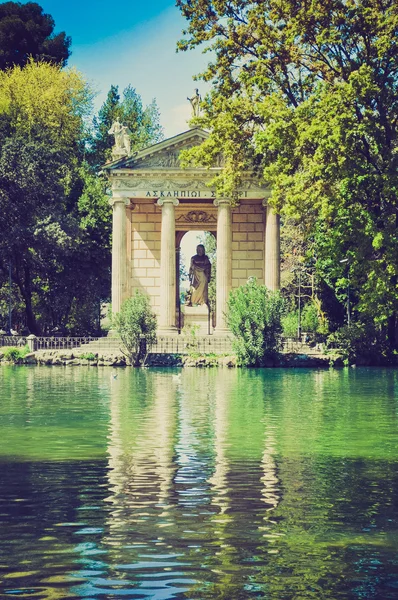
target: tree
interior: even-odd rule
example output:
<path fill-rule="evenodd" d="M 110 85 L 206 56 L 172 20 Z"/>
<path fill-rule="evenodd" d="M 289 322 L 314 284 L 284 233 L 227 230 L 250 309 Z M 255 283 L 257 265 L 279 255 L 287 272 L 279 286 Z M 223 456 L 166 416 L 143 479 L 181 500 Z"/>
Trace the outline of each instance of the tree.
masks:
<path fill-rule="evenodd" d="M 62 226 L 59 201 L 64 195 L 61 177 L 65 156 L 54 146 L 48 147 L 43 140 L 39 145 L 38 141 L 26 143 L 25 138 L 17 137 L 6 140 L 1 149 L 0 160 L 0 228 L 3 236 L 0 243 L 1 259 L 1 268 L 5 277 L 8 273 L 8 266 L 11 262 L 13 280 L 17 285 L 25 304 L 28 329 L 35 334 L 39 332 L 34 311 L 34 280 L 40 263 L 48 272 L 50 264 L 42 264 L 41 257 L 47 257 L 47 247 L 52 246 L 52 264 L 56 259 L 56 247 L 67 243 L 65 227 Z"/>
<path fill-rule="evenodd" d="M 132 133 L 131 146 L 133 152 L 163 140 L 163 130 L 159 122 L 159 111 L 155 100 L 144 109 L 141 97 L 131 85 L 126 87 L 121 100 L 117 86 L 112 85 L 108 93 L 107 98 L 93 121 L 93 138 L 89 155 L 91 163 L 97 169 L 111 159 L 111 150 L 114 144 L 114 137 L 108 133 L 113 122 L 117 119 L 129 128 Z"/>
<path fill-rule="evenodd" d="M 122 304 L 121 311 L 114 316 L 114 320 L 116 329 L 122 340 L 126 353 L 131 365 L 138 366 L 144 364 L 147 356 L 150 345 L 156 343 L 156 317 L 151 309 L 148 297 L 136 289 L 135 295 L 128 299 Z"/>
<path fill-rule="evenodd" d="M 45 14 L 39 4 L 32 2 L 24 4 L 17 2 L 6 2 L 0 5 L 0 71 L 16 65 L 25 66 L 31 57 L 39 61 L 44 61 L 65 66 L 70 55 L 71 38 L 64 33 L 54 34 L 54 20 L 49 14 Z"/>
<path fill-rule="evenodd" d="M 186 38 L 178 44 L 182 51 L 206 42 L 212 47 L 214 59 L 203 75 L 204 79 L 213 81 L 214 88 L 204 103 L 205 115 L 197 122 L 213 131 L 201 148 L 192 151 L 187 160 L 210 165 L 217 153 L 224 152 L 225 168 L 216 182 L 220 192 L 234 194 L 245 169 L 254 167 L 272 187 L 271 203 L 284 215 L 305 223 L 306 235 L 311 237 L 319 275 L 332 294 L 335 288 L 342 299 L 348 276 L 340 260 L 348 257 L 355 312 L 358 319 L 372 319 L 376 326 L 388 332 L 391 345 L 395 344 L 396 317 L 398 309 L 398 276 L 397 135 L 398 11 L 394 0 L 329 0 L 323 3 L 286 0 L 232 0 L 204 3 L 200 0 L 179 0 L 178 4 L 189 23 Z"/>
<path fill-rule="evenodd" d="M 0 74 L 0 227 L 2 233 L 0 244 L 0 271 L 3 281 L 8 280 L 8 268 L 12 265 L 12 280 L 17 286 L 25 305 L 27 325 L 30 331 L 37 334 L 43 326 L 66 324 L 74 299 L 79 296 L 79 290 L 87 289 L 90 279 L 82 267 L 85 263 L 82 248 L 90 246 L 88 227 L 84 222 L 84 199 L 81 206 L 83 213 L 79 215 L 77 202 L 85 185 L 79 166 L 83 153 L 84 119 L 91 107 L 91 93 L 83 79 L 74 71 L 61 71 L 60 67 L 44 63 L 35 64 L 31 61 L 24 68 L 16 67 Z M 81 271 L 85 280 L 78 278 Z"/>
<path fill-rule="evenodd" d="M 275 353 L 278 343 L 278 337 L 281 331 L 281 318 L 283 302 L 279 292 L 271 292 L 266 286 L 258 284 L 255 278 L 250 278 L 246 284 L 230 292 L 226 317 L 228 326 L 235 337 L 234 346 L 241 364 L 248 366 L 262 366 L 265 358 Z"/>
<path fill-rule="evenodd" d="M 24 68 L 17 66 L 5 72 L 0 72 L 0 135 L 3 139 L 8 136 L 17 135 L 24 136 L 28 141 L 32 141 L 38 136 L 48 140 L 48 144 L 59 144 L 66 150 L 73 154 L 78 148 L 85 136 L 85 119 L 91 114 L 93 93 L 80 74 L 74 70 L 62 70 L 60 67 L 43 62 L 36 63 L 31 59 Z M 79 148 L 83 153 L 83 146 Z"/>

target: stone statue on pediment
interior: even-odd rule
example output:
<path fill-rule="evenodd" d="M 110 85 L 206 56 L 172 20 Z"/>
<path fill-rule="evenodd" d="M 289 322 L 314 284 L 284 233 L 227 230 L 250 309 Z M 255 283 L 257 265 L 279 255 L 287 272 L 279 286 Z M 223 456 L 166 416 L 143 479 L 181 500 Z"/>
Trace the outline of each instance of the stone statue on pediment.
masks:
<path fill-rule="evenodd" d="M 190 102 L 192 109 L 192 118 L 197 117 L 200 115 L 200 110 L 201 96 L 198 89 L 195 89 L 195 94 L 190 99 L 188 96 L 187 100 Z"/>
<path fill-rule="evenodd" d="M 131 137 L 130 139 L 131 132 L 127 126 L 123 125 L 117 120 L 113 122 L 111 129 L 108 132 L 109 134 L 114 136 L 115 144 L 112 150 L 112 156 L 116 159 L 125 156 L 129 156 L 131 152 Z"/>

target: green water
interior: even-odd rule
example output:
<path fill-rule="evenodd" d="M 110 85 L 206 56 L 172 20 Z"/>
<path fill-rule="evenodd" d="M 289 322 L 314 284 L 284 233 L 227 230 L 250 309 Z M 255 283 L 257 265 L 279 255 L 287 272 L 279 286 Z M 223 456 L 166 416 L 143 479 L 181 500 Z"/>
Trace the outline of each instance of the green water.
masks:
<path fill-rule="evenodd" d="M 398 371 L 377 369 L 311 370 L 211 370 L 185 369 L 177 379 L 178 370 L 124 369 L 113 379 L 110 370 L 87 367 L 1 367 L 0 372 L 0 598 L 83 599 L 250 599 L 398 599 Z"/>

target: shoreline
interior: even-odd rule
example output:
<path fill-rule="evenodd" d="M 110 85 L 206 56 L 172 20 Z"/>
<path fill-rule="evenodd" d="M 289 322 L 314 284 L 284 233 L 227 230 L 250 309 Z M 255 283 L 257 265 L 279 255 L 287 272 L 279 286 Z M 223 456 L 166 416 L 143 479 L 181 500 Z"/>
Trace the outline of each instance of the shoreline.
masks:
<path fill-rule="evenodd" d="M 132 367 L 128 363 L 122 352 L 109 352 L 87 353 L 75 351 L 57 350 L 41 350 L 29 353 L 15 360 L 5 360 L 0 348 L 0 365 L 26 365 L 49 366 L 72 366 L 109 367 Z M 219 367 L 224 368 L 253 368 L 251 367 L 239 367 L 236 355 L 230 354 L 199 354 L 155 353 L 149 354 L 145 363 L 145 367 L 158 367 L 209 368 Z M 274 359 L 266 359 L 263 366 L 258 368 L 290 368 L 294 367 L 305 368 L 327 368 L 344 366 L 343 359 L 338 355 L 309 355 L 301 353 L 278 354 Z"/>

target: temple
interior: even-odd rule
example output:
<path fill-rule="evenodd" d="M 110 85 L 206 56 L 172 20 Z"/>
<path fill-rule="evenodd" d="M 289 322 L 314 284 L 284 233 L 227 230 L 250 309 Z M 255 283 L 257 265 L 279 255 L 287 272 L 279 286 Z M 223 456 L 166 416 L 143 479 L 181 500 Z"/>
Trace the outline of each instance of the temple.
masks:
<path fill-rule="evenodd" d="M 214 333 L 222 335 L 227 333 L 224 315 L 230 290 L 246 283 L 249 277 L 254 276 L 272 291 L 280 288 L 280 229 L 279 218 L 266 203 L 270 190 L 249 172 L 242 182 L 238 204 L 225 197 L 220 198 L 208 185 L 221 166 L 210 168 L 180 168 L 179 151 L 202 143 L 209 134 L 200 128 L 192 128 L 187 131 L 142 150 L 131 156 L 125 156 L 105 165 L 111 183 L 113 214 L 112 263 L 112 312 L 119 312 L 123 301 L 137 289 L 146 292 L 157 315 L 159 334 L 178 334 L 183 324 L 179 310 L 179 256 L 181 239 L 187 231 L 209 231 L 215 235 L 217 248 L 216 313 L 213 317 Z"/>

